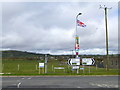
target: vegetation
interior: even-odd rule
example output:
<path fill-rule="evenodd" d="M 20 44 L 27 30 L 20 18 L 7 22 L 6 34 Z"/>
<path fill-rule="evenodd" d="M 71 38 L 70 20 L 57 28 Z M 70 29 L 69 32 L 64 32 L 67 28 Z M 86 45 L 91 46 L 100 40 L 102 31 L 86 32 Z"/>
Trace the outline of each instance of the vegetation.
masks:
<path fill-rule="evenodd" d="M 107 72 L 106 68 L 101 68 L 94 66 L 89 66 L 91 67 L 87 66 L 80 66 L 80 68 L 84 68 L 84 70 L 80 69 L 79 68 L 79 73 L 77 74 L 76 71 L 77 70 L 72 70 L 72 67 L 69 65 L 67 63 L 68 58 L 72 57 L 69 55 L 64 56 L 62 55 L 63 56 L 55 55 L 48 55 L 48 62 L 47 66 L 48 70 L 47 74 L 43 73 L 44 69 L 39 69 L 38 66 L 39 62 L 46 62 L 44 61 L 45 55 L 43 54 L 38 54 L 25 52 L 17 51 L 3 51 L 2 54 L 2 71 L 4 74 L 2 75 L 114 75 L 118 75 L 119 69 L 111 69 L 108 71 Z M 63 67 L 66 69 L 54 69 L 54 67 Z M 97 61 L 97 56 L 87 56 L 87 57 L 91 57 L 95 57 Z M 98 58 L 98 61 L 101 61 L 102 59 L 103 58 Z M 81 57 L 86 57 L 85 55 Z"/>

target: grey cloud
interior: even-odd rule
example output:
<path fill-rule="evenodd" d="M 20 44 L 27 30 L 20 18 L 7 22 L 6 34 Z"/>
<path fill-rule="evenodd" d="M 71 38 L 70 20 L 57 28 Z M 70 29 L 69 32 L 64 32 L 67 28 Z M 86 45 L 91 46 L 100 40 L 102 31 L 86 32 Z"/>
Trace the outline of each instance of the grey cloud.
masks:
<path fill-rule="evenodd" d="M 104 17 L 100 14 L 104 14 L 103 12 L 99 11 L 94 11 L 98 4 L 94 3 L 88 4 L 90 3 L 46 3 L 40 2 L 42 3 L 4 3 L 2 9 L 3 7 L 3 13 L 2 11 L 3 19 L 3 36 L 2 34 L 3 40 L 2 38 L 3 48 L 19 49 L 24 50 L 44 49 L 51 49 L 55 50 L 60 49 L 70 49 L 68 50 L 74 49 L 74 44 L 75 18 L 79 11 L 83 12 L 83 15 L 79 17 L 79 19 L 84 22 L 88 26 L 86 28 L 82 28 L 78 27 L 78 34 L 80 37 L 80 43 L 81 49 L 94 48 L 105 48 L 105 37 L 104 22 Z M 110 36 L 110 47 L 115 48 L 116 48 L 117 44 L 116 43 L 115 45 L 117 36 Z M 116 26 L 112 27 L 113 28 Z"/>

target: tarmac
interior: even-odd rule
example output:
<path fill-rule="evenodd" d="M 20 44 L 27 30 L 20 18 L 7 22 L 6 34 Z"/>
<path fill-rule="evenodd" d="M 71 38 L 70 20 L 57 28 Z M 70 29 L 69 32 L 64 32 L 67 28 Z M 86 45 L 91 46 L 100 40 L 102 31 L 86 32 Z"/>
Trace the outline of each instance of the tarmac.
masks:
<path fill-rule="evenodd" d="M 107 76 L 108 75 L 100 76 L 102 75 L 93 76 L 95 75 L 89 76 L 84 76 L 81 75 L 77 76 L 2 76 L 2 88 L 118 88 L 118 75 L 113 75 Z"/>

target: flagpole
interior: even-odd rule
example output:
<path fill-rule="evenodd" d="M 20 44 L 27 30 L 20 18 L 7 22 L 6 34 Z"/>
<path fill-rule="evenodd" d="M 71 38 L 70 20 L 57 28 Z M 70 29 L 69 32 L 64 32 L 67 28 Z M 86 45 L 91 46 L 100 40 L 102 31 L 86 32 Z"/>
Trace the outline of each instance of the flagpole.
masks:
<path fill-rule="evenodd" d="M 77 13 L 76 20 L 76 29 L 75 42 L 75 47 L 76 57 L 78 57 L 78 51 L 76 51 L 76 44 L 80 44 L 76 42 L 78 42 L 77 39 L 78 41 L 77 29 L 77 20 L 78 16 L 82 14 L 83 13 L 79 13 L 78 15 Z"/>
<path fill-rule="evenodd" d="M 76 27 L 75 31 L 76 29 L 75 36 L 77 36 L 77 19 L 79 15 L 77 15 L 76 18 Z"/>

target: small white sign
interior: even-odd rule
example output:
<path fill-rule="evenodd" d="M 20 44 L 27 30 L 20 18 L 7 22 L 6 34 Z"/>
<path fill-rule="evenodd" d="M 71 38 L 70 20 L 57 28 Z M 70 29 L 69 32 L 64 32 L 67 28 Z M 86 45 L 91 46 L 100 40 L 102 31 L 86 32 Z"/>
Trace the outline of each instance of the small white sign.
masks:
<path fill-rule="evenodd" d="M 84 70 L 84 68 L 80 68 L 80 70 Z"/>
<path fill-rule="evenodd" d="M 54 67 L 54 69 L 64 69 L 64 67 Z"/>
<path fill-rule="evenodd" d="M 44 63 L 39 63 L 39 68 L 44 68 Z"/>
<path fill-rule="evenodd" d="M 94 65 L 95 61 L 93 58 L 82 58 L 82 65 Z"/>
<path fill-rule="evenodd" d="M 72 66 L 72 69 L 79 69 L 79 66 Z"/>

